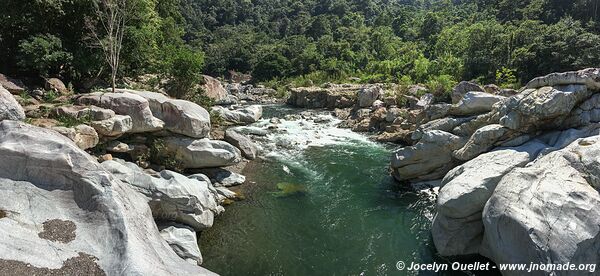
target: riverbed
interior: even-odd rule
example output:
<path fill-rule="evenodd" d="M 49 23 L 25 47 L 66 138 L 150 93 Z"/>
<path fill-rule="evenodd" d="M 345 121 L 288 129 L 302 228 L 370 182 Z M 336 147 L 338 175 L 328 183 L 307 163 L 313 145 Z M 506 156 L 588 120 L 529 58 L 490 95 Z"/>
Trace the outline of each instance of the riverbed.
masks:
<path fill-rule="evenodd" d="M 336 118 L 322 114 L 318 118 L 282 119 L 273 124 L 270 119 L 301 112 L 279 106 L 265 107 L 265 118 L 251 127 L 256 131 L 277 128 L 276 132 L 260 138 L 265 158 L 251 163 L 243 172 L 249 179 L 239 188 L 245 199 L 228 206 L 225 213 L 216 219 L 214 226 L 201 234 L 200 243 L 204 259 L 203 266 L 222 275 L 407 275 L 396 268 L 397 261 L 425 263 L 445 262 L 437 258 L 429 232 L 435 204 L 431 194 L 411 191 L 400 187 L 388 174 L 389 157 L 395 146 L 371 142 L 363 135 L 336 127 Z M 288 194 L 278 189 L 278 185 L 297 187 Z M 437 273 L 420 273 L 420 275 L 432 275 Z"/>

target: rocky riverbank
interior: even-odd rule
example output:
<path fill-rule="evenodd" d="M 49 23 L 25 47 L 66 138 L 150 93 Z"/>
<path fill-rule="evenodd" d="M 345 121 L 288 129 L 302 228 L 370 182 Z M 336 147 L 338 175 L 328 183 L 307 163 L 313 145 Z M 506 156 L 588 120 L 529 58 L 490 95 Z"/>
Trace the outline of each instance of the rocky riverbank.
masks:
<path fill-rule="evenodd" d="M 15 269 L 21 273 L 46 274 L 73 270 L 85 275 L 184 275 L 210 275 L 214 273 L 200 267 L 203 261 L 196 234 L 211 227 L 215 217 L 224 212 L 224 207 L 240 196 L 228 188 L 245 183 L 245 177 L 238 173 L 248 161 L 258 157 L 257 147 L 248 136 L 227 127 L 254 123 L 262 117 L 262 106 L 247 104 L 272 102 L 271 91 L 247 86 L 233 94 L 220 83 L 206 77 L 204 90 L 218 104 L 210 112 L 193 102 L 172 98 L 162 93 L 120 88 L 113 92 L 98 91 L 86 94 L 71 95 L 68 90 L 50 87 L 46 90 L 27 89 L 20 82 L 4 77 L 0 82 L 0 170 L 0 227 L 7 235 L 0 237 L 0 259 L 3 263 L 0 274 Z M 226 134 L 213 138 L 215 129 L 221 129 Z M 210 118 L 217 118 L 221 126 L 214 127 Z M 241 100 L 237 96 L 252 95 Z"/>
<path fill-rule="evenodd" d="M 534 79 L 519 91 L 503 89 L 490 85 L 483 87 L 471 82 L 462 82 L 453 89 L 450 103 L 439 102 L 421 88 L 413 86 L 398 97 L 392 97 L 394 88 L 383 85 L 349 86 L 333 86 L 320 89 L 306 88 L 294 89 L 288 103 L 297 106 L 316 107 L 330 109 L 340 118 L 345 120 L 341 125 L 360 132 L 372 132 L 376 140 L 393 142 L 406 145 L 393 154 L 391 164 L 392 174 L 399 182 L 419 187 L 434 187 L 439 190 L 436 216 L 432 224 L 433 239 L 439 253 L 444 256 L 483 255 L 498 263 L 573 263 L 594 264 L 599 262 L 597 245 L 600 234 L 596 217 L 599 201 L 597 146 L 600 138 L 600 69 L 591 68 L 579 71 L 552 74 Z M 521 275 L 517 272 L 507 271 L 505 275 Z"/>
<path fill-rule="evenodd" d="M 600 134 L 599 115 L 600 69 L 587 69 L 575 72 L 556 73 L 531 80 L 515 97 L 499 98 L 474 92 L 467 92 L 458 103 L 448 107 L 433 105 L 425 109 L 446 109 L 437 119 L 419 125 L 411 135 L 418 143 L 399 150 L 393 154 L 391 166 L 396 179 L 402 182 L 417 182 L 441 179 L 436 215 L 431 228 L 437 251 L 444 256 L 482 254 L 497 263 L 586 264 L 598 264 L 598 214 L 600 199 L 598 182 Z M 522 275 L 519 271 L 505 271 L 505 275 Z"/>

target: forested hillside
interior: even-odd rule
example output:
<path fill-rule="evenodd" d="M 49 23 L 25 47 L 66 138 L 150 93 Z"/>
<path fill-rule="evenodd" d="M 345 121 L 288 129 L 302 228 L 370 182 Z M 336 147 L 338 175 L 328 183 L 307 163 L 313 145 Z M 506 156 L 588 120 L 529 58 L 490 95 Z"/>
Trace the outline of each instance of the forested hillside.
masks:
<path fill-rule="evenodd" d="M 148 72 L 186 75 L 175 67 L 193 70 L 202 67 L 206 75 L 225 76 L 229 70 L 253 74 L 255 81 L 292 82 L 297 85 L 330 81 L 347 81 L 350 76 L 361 82 L 425 83 L 443 87 L 464 79 L 475 79 L 510 86 L 550 72 L 571 70 L 600 64 L 600 49 L 599 0 L 527 0 L 523 1 L 501 0 L 397 0 L 257 0 L 128 0 L 136 2 L 135 16 L 129 21 L 124 43 L 123 66 L 119 76 L 133 76 Z M 97 50 L 87 45 L 86 19 L 92 13 L 91 0 L 5 0 L 0 4 L 4 14 L 0 18 L 0 55 L 3 72 L 33 75 L 57 75 L 77 83 L 101 74 L 102 62 Z"/>

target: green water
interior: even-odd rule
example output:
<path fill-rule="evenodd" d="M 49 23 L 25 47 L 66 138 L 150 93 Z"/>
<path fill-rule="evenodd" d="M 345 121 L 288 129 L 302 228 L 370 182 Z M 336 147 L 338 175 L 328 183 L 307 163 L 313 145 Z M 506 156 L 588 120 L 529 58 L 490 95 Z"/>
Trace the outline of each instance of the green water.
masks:
<path fill-rule="evenodd" d="M 253 163 L 244 171 L 250 182 L 242 185 L 241 190 L 247 199 L 227 207 L 225 213 L 216 219 L 214 227 L 201 233 L 200 242 L 204 260 L 203 266 L 222 275 L 361 275 L 407 275 L 394 267 L 397 261 L 428 263 L 437 261 L 429 232 L 433 203 L 428 196 L 400 190 L 387 173 L 391 149 L 380 144 L 348 141 L 348 143 L 309 148 L 292 154 Z M 304 185 L 307 193 L 286 197 L 275 196 L 271 192 L 277 192 L 277 184 L 282 182 Z M 290 169 L 286 173 L 284 166 Z M 423 272 L 419 275 L 431 275 Z"/>

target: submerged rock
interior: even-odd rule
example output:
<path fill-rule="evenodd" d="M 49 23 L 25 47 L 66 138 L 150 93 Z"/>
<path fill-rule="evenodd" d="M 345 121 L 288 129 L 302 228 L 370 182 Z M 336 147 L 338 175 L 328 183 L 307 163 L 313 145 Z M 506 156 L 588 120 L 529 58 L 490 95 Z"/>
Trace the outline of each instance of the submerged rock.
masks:
<path fill-rule="evenodd" d="M 271 193 L 277 197 L 286 197 L 305 194 L 307 191 L 305 186 L 304 185 L 291 183 L 282 182 L 277 184 L 277 189 L 280 191 Z"/>

